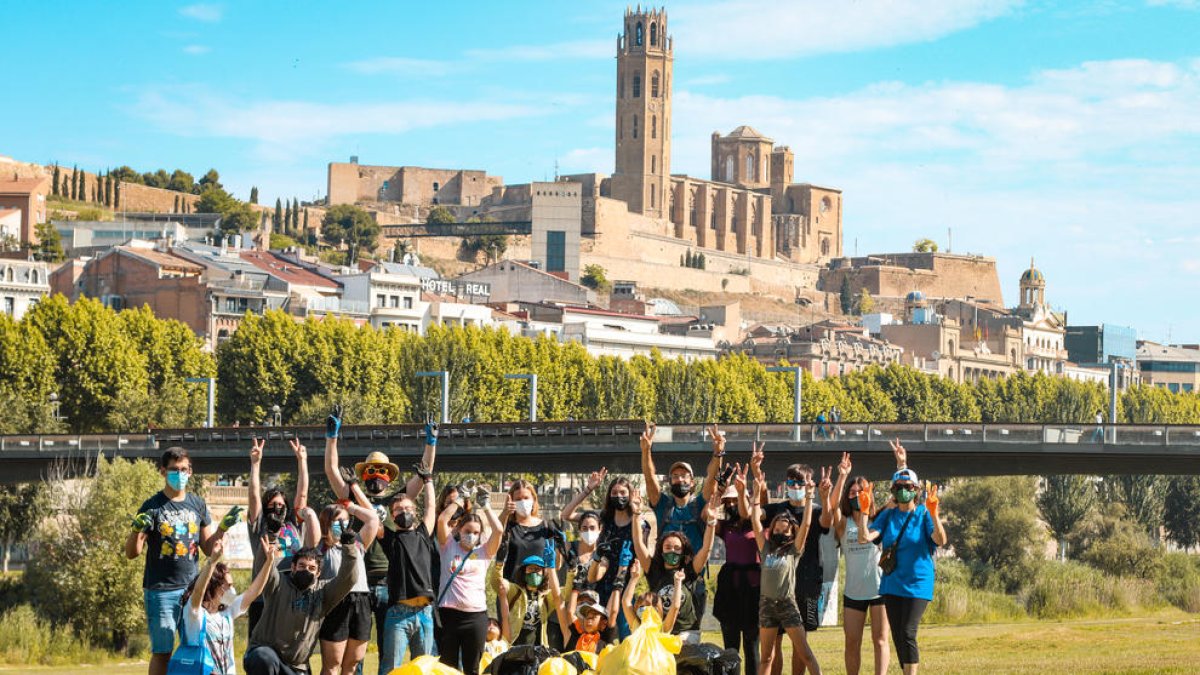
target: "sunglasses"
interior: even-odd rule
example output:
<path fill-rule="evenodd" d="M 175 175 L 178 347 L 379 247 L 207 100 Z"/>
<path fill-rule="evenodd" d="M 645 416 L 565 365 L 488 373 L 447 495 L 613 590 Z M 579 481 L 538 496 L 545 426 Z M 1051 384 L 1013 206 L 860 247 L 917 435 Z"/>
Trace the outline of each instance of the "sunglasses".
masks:
<path fill-rule="evenodd" d="M 368 466 L 363 469 L 363 479 L 369 479 L 377 477 L 390 478 L 390 473 L 387 467 Z"/>
<path fill-rule="evenodd" d="M 801 487 L 806 485 L 806 482 L 801 479 L 796 479 L 790 478 L 786 480 L 786 485 L 794 487 Z"/>
<path fill-rule="evenodd" d="M 904 489 L 911 490 L 916 490 L 917 486 L 913 484 L 895 484 L 891 487 L 893 491 Z"/>

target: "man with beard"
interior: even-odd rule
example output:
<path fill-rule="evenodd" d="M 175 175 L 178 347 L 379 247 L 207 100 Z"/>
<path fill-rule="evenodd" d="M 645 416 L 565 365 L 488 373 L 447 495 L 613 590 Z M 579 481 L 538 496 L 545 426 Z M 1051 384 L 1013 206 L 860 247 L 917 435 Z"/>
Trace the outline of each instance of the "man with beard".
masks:
<path fill-rule="evenodd" d="M 288 572 L 291 567 L 291 559 L 294 554 L 303 549 L 316 547 L 319 542 L 320 528 L 316 513 L 307 507 L 307 497 L 309 485 L 306 448 L 296 438 L 290 441 L 291 448 L 296 457 L 297 471 L 296 493 L 294 503 L 294 517 L 289 517 L 287 500 L 282 490 L 275 486 L 261 493 L 261 463 L 266 439 L 253 439 L 250 455 L 250 472 L 247 517 L 251 548 L 256 561 L 262 554 L 260 543 L 263 537 L 278 547 L 282 557 L 277 562 L 280 572 Z M 249 633 L 253 632 L 263 612 L 263 599 L 260 594 L 248 611 Z M 299 521 L 304 527 L 296 527 Z"/>
<path fill-rule="evenodd" d="M 403 499 L 411 507 L 422 488 L 432 490 L 431 478 L 436 455 L 439 427 L 435 424 L 426 424 L 422 462 L 415 466 L 416 473 L 406 484 L 403 492 L 388 489 L 399 478 L 399 467 L 389 461 L 386 454 L 376 451 L 369 454 L 364 462 L 356 463 L 353 473 L 339 467 L 338 441 L 343 413 L 341 406 L 335 406 L 326 420 L 326 446 L 324 462 L 325 474 L 334 493 L 340 499 L 350 499 L 349 481 L 357 481 L 374 506 L 381 523 L 380 534 L 398 529 L 392 515 L 397 509 L 396 501 Z M 389 558 L 380 540 L 369 544 L 364 557 L 379 650 L 382 658 L 385 642 L 385 626 L 391 605 L 389 593 Z M 430 499 L 426 504 L 427 515 L 437 516 Z M 433 525 L 429 524 L 428 532 L 432 532 Z M 431 648 L 423 653 L 432 653 Z"/>

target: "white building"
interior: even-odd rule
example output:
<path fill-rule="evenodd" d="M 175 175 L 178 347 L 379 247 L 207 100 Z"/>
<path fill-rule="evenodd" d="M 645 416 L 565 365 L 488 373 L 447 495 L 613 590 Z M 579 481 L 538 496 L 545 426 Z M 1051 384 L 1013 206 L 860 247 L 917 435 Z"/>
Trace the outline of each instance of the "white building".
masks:
<path fill-rule="evenodd" d="M 482 327 L 495 325 L 492 308 L 488 306 L 463 302 L 452 296 L 426 292 L 421 295 L 425 306 L 425 312 L 422 318 L 421 327 L 422 335 L 430 325 L 458 326 L 478 326 Z"/>
<path fill-rule="evenodd" d="M 50 293 L 49 268 L 46 263 L 33 261 L 9 259 L 0 259 L 0 311 L 9 316 L 19 320 L 45 296 Z"/>
<path fill-rule="evenodd" d="M 594 356 L 606 355 L 627 358 L 637 355 L 649 356 L 656 349 L 666 358 L 682 357 L 687 360 L 702 358 L 716 358 L 720 351 L 711 334 L 699 335 L 672 335 L 661 332 L 661 323 L 657 317 L 619 313 L 606 310 L 577 307 L 561 307 L 561 341 L 575 340 L 579 342 Z"/>
<path fill-rule="evenodd" d="M 393 327 L 412 332 L 422 332 L 428 307 L 421 297 L 422 285 L 421 278 L 413 274 L 393 273 L 377 268 L 371 271 L 357 274 L 341 275 L 335 278 L 343 285 L 343 300 L 369 305 L 370 326 L 379 329 Z"/>

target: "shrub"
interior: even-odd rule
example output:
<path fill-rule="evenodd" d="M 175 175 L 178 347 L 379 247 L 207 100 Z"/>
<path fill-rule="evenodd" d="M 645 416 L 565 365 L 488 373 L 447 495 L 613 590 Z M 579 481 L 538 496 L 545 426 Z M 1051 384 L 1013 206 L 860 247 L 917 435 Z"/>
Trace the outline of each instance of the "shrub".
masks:
<path fill-rule="evenodd" d="M 1200 612 L 1200 558 L 1183 553 L 1171 553 L 1163 556 L 1162 565 L 1157 578 L 1156 587 L 1162 599 L 1169 603 L 1186 611 L 1194 613 Z"/>
<path fill-rule="evenodd" d="M 1147 580 L 1109 575 L 1078 562 L 1046 562 L 1039 565 L 1023 593 L 1029 614 L 1041 619 L 1058 619 L 1116 612 L 1125 612 L 1159 605 L 1154 585 Z"/>
<path fill-rule="evenodd" d="M 1156 578 L 1162 566 L 1162 550 L 1157 548 L 1138 524 L 1126 518 L 1123 506 L 1118 503 L 1110 503 L 1108 511 L 1095 513 L 1084 520 L 1068 540 L 1073 557 L 1111 575 L 1118 576 L 1130 576 L 1146 579 Z"/>
<path fill-rule="evenodd" d="M 925 620 L 931 623 L 970 623 L 1018 620 L 1025 617 L 1025 612 L 1015 597 L 993 590 L 980 589 L 972 585 L 972 578 L 978 574 L 960 560 L 940 557 L 936 563 L 936 574 L 934 598 L 925 615 Z"/>

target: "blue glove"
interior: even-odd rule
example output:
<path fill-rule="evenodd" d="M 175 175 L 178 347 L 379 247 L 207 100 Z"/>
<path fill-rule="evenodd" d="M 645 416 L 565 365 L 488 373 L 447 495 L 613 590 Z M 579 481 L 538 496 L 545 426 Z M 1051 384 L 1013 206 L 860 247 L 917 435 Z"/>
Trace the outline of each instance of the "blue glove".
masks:
<path fill-rule="evenodd" d="M 632 563 L 633 557 L 633 553 L 630 541 L 624 541 L 619 558 L 618 567 L 627 567 Z"/>
<path fill-rule="evenodd" d="M 341 404 L 335 406 L 326 420 L 326 432 L 325 436 L 330 439 L 337 438 L 339 434 L 342 422 L 341 418 L 343 412 Z"/>
<path fill-rule="evenodd" d="M 547 568 L 552 569 L 556 567 L 556 549 L 553 540 L 548 539 L 545 544 L 545 547 L 543 555 L 543 560 L 545 563 Z"/>
<path fill-rule="evenodd" d="M 437 423 L 427 422 L 424 427 L 425 441 L 426 445 L 436 446 L 438 440 L 439 428 Z"/>

